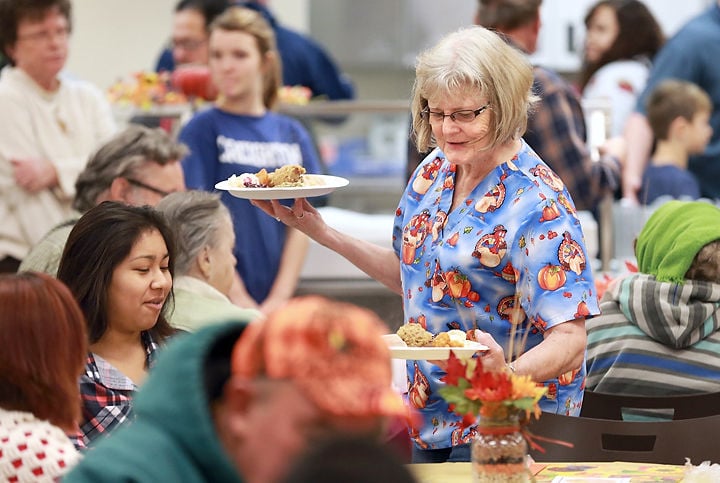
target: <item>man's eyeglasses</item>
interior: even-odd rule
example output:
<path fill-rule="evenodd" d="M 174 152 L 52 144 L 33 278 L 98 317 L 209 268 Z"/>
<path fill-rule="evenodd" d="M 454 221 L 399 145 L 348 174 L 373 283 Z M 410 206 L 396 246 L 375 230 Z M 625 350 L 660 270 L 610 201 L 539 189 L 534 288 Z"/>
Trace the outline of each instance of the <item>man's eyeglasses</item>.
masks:
<path fill-rule="evenodd" d="M 181 49 L 187 51 L 194 51 L 201 47 L 202 45 L 206 43 L 206 39 L 199 40 L 191 39 L 172 39 L 171 44 L 172 48 L 176 48 Z"/>
<path fill-rule="evenodd" d="M 463 123 L 467 123 L 472 122 L 475 118 L 488 109 L 490 104 L 489 103 L 475 110 L 460 110 L 447 114 L 440 112 L 432 111 L 428 108 L 426 108 L 420 113 L 422 117 L 431 123 L 438 124 L 442 123 L 446 117 L 450 117 L 454 122 Z"/>
<path fill-rule="evenodd" d="M 139 188 L 147 190 L 159 195 L 163 197 L 168 196 L 172 192 L 165 191 L 147 184 L 132 178 L 125 178 L 128 182 L 130 184 Z"/>

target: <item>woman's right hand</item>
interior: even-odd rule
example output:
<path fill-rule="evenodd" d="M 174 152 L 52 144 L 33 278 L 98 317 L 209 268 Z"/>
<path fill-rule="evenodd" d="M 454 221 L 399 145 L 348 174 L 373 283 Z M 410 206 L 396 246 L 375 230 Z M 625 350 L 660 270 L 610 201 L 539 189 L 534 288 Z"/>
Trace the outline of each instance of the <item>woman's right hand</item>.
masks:
<path fill-rule="evenodd" d="M 283 205 L 277 200 L 251 200 L 252 204 L 260 209 L 270 216 L 290 227 L 294 228 L 304 233 L 311 238 L 316 239 L 327 227 L 320 213 L 304 198 L 297 198 L 291 207 Z"/>

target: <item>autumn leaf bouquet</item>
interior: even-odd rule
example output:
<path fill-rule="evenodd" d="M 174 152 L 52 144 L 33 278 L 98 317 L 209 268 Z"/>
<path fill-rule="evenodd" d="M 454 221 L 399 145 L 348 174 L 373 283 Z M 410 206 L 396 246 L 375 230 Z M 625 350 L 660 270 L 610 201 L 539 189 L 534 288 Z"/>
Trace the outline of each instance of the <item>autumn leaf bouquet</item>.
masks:
<path fill-rule="evenodd" d="M 481 358 L 459 359 L 451 352 L 446 373 L 442 380 L 447 385 L 439 389 L 439 393 L 448 403 L 452 411 L 463 416 L 462 426 L 466 427 L 478 422 L 471 445 L 471 457 L 473 481 L 485 483 L 501 482 L 528 482 L 530 476 L 527 457 L 528 444 L 537 447 L 529 433 L 521 429 L 521 424 L 528 422 L 532 415 L 538 418 L 541 412 L 538 402 L 545 393 L 547 388 L 538 385 L 527 376 L 518 375 L 509 370 L 489 371 L 484 369 Z"/>
<path fill-rule="evenodd" d="M 439 390 L 440 394 L 448 403 L 454 412 L 463 416 L 463 425 L 468 426 L 475 422 L 477 417 L 499 420 L 507 419 L 512 415 L 524 415 L 526 421 L 533 415 L 538 418 L 541 412 L 538 402 L 545 393 L 547 388 L 538 385 L 528 376 L 518 375 L 508 370 L 502 371 L 488 371 L 484 369 L 480 358 L 460 359 L 451 353 L 448 362 L 446 374 L 441 380 L 447 385 Z"/>

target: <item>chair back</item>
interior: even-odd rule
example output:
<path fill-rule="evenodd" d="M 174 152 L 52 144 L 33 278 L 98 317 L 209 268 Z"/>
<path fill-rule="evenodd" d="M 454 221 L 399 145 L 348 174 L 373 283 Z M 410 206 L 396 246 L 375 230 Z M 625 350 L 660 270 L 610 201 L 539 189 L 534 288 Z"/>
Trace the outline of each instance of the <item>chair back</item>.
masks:
<path fill-rule="evenodd" d="M 619 461 L 682 465 L 688 457 L 695 465 L 705 461 L 720 462 L 720 453 L 715 445 L 702 435 L 716 435 L 720 430 L 720 415 L 691 419 L 647 422 L 618 421 L 560 415 L 551 413 L 543 413 L 539 420 L 532 421 L 528 426 L 529 431 L 534 435 L 545 438 L 551 438 L 573 444 L 572 448 L 549 442 L 537 441 L 546 451 L 531 450 L 530 454 L 536 461 L 567 462 L 596 462 Z"/>
<path fill-rule="evenodd" d="M 581 417 L 618 420 L 634 419 L 626 416 L 630 414 L 635 415 L 642 414 L 642 410 L 657 410 L 655 411 L 647 411 L 648 415 L 662 414 L 666 417 L 661 419 L 687 419 L 711 416 L 720 414 L 720 392 L 703 394 L 660 396 L 636 396 L 622 395 L 585 391 L 581 413 Z"/>

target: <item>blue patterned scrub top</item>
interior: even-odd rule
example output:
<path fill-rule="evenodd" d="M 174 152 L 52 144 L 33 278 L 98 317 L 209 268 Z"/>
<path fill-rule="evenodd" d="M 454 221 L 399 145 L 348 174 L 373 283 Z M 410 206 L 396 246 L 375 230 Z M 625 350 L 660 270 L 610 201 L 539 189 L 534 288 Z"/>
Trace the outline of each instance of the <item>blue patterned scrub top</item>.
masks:
<path fill-rule="evenodd" d="M 433 333 L 455 329 L 467 330 L 477 328 L 490 333 L 508 354 L 512 329 L 515 325 L 514 357 L 541 343 L 545 329 L 579 317 L 588 317 L 599 313 L 593 278 L 581 228 L 574 205 L 562 182 L 524 141 L 515 158 L 491 170 L 460 207 L 449 213 L 454 190 L 455 168 L 438 148 L 432 152 L 416 170 L 401 199 L 394 223 L 393 246 L 401 261 L 405 323 L 420 323 Z M 408 402 L 422 414 L 423 424 L 410 432 L 414 442 L 421 449 L 443 448 L 469 442 L 475 429 L 460 430 L 460 417 L 452 413 L 437 392 L 443 372 L 440 368 L 424 361 L 408 361 Z M 586 373 L 584 361 L 582 366 L 555 379 L 544 381 L 549 393 L 539 402 L 543 411 L 579 415 Z"/>

